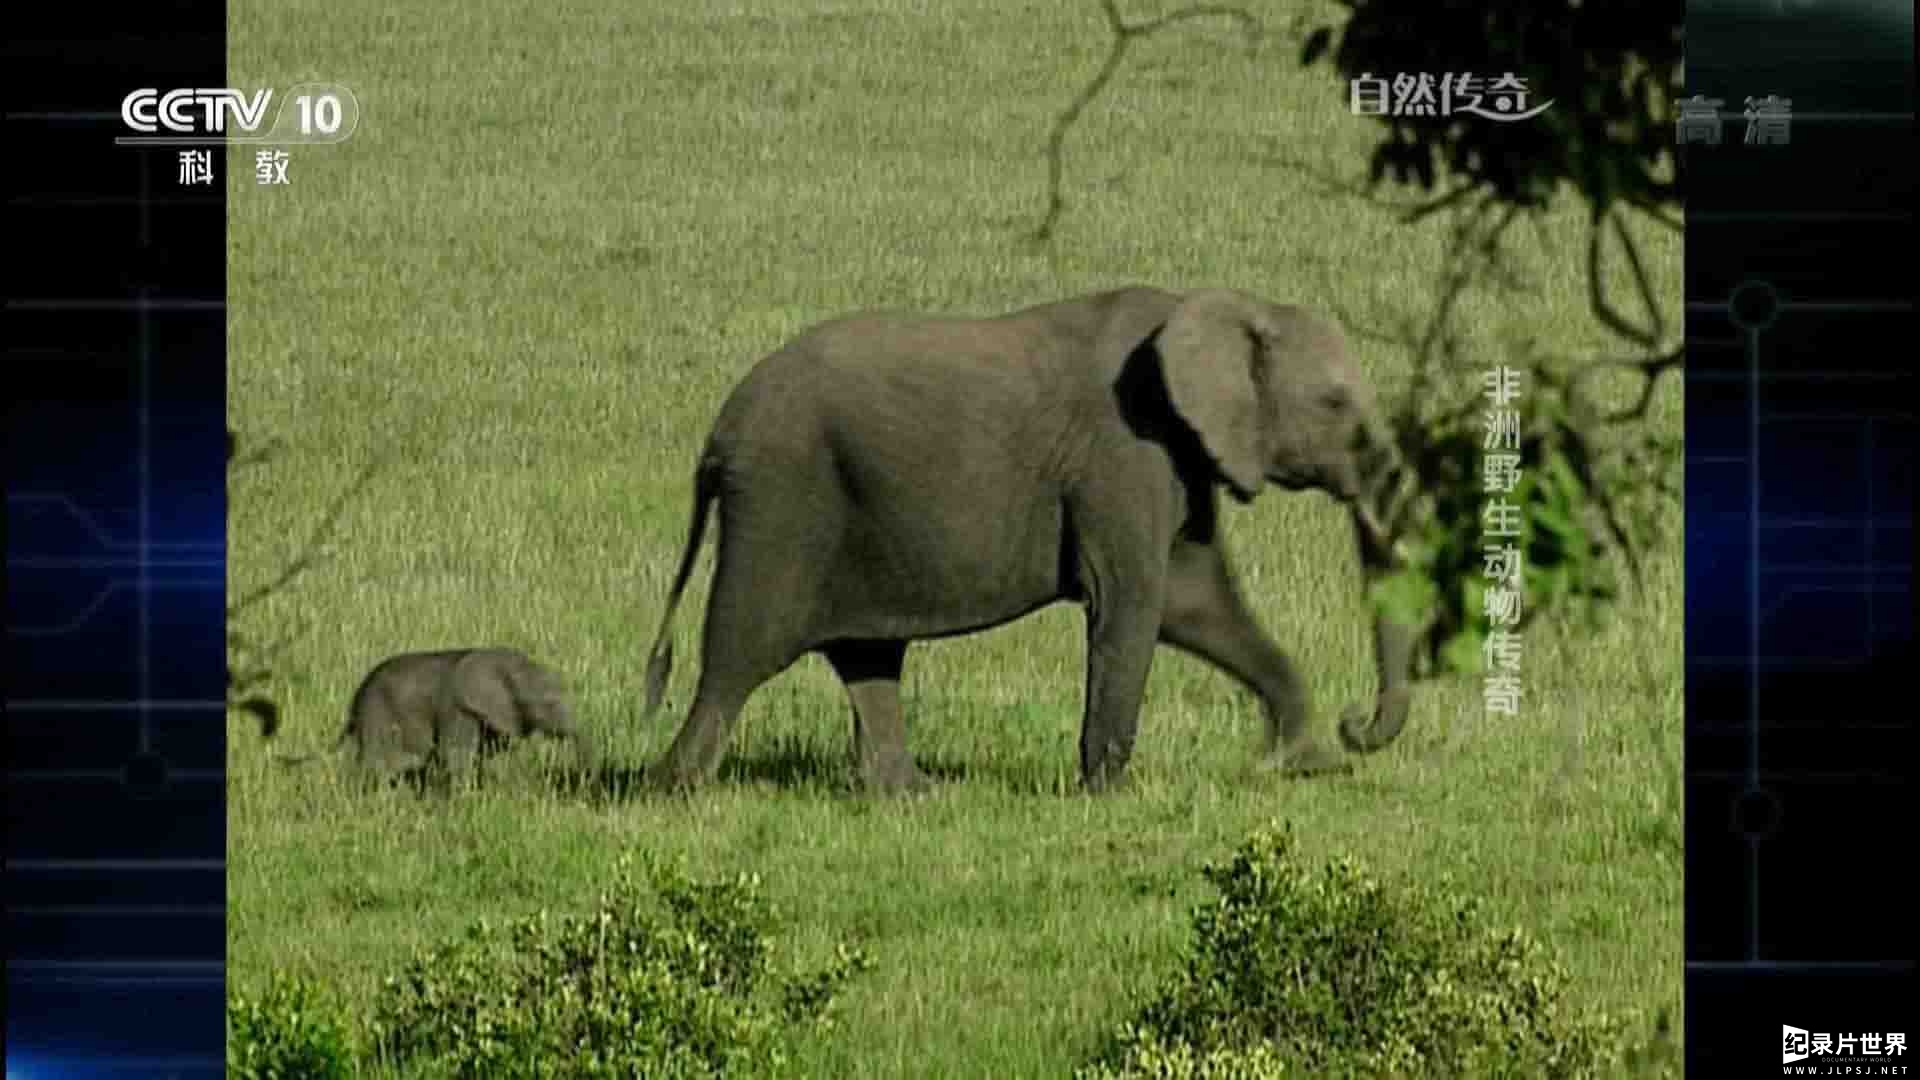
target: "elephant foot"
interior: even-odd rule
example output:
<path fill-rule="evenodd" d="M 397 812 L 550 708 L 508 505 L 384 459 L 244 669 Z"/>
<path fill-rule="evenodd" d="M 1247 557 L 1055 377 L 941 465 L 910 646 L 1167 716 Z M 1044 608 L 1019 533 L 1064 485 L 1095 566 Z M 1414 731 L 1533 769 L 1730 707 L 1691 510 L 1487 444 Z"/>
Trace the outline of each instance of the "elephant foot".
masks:
<path fill-rule="evenodd" d="M 1096 797 L 1114 795 L 1128 791 L 1132 786 L 1131 772 L 1109 769 L 1093 773 L 1083 775 L 1082 787 L 1086 794 Z"/>
<path fill-rule="evenodd" d="M 1351 772 L 1353 768 L 1351 758 L 1314 740 L 1304 740 L 1289 747 L 1282 747 L 1269 755 L 1264 764 L 1269 769 L 1286 778 L 1301 778 Z"/>
<path fill-rule="evenodd" d="M 645 785 L 657 794 L 668 796 L 681 796 L 689 794 L 701 786 L 707 778 L 696 770 L 679 768 L 663 763 L 648 770 L 644 775 Z"/>
<path fill-rule="evenodd" d="M 909 759 L 902 760 L 882 765 L 871 765 L 863 769 L 861 779 L 863 788 L 869 793 L 884 797 L 912 797 L 930 793 L 934 786 L 932 780 Z"/>

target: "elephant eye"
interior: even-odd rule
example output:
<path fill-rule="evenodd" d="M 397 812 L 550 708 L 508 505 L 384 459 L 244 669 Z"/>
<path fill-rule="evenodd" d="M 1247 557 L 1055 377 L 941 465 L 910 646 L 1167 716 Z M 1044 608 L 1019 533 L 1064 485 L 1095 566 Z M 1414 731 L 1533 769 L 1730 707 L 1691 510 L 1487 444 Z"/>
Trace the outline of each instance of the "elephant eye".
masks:
<path fill-rule="evenodd" d="M 1343 411 L 1351 405 L 1351 397 L 1348 391 L 1343 387 L 1336 386 L 1323 393 L 1321 397 L 1322 404 L 1330 410 L 1337 412 Z"/>

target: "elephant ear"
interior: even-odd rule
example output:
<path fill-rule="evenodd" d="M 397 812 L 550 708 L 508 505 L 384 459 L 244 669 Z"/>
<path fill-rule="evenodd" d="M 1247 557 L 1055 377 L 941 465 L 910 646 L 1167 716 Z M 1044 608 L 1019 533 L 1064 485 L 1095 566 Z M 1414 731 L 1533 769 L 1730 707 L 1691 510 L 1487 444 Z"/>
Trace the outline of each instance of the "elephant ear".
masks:
<path fill-rule="evenodd" d="M 513 674 L 500 656 L 475 651 L 459 659 L 449 674 L 448 688 L 453 705 L 478 717 L 488 730 L 511 736 L 520 735 L 519 705 L 510 680 Z"/>
<path fill-rule="evenodd" d="M 1265 484 L 1265 436 L 1258 383 L 1259 336 L 1268 319 L 1252 300 L 1228 290 L 1209 290 L 1192 293 L 1176 308 L 1160 332 L 1157 344 L 1162 363 L 1162 376 L 1175 411 L 1195 433 L 1226 483 L 1241 502 L 1250 501 Z"/>

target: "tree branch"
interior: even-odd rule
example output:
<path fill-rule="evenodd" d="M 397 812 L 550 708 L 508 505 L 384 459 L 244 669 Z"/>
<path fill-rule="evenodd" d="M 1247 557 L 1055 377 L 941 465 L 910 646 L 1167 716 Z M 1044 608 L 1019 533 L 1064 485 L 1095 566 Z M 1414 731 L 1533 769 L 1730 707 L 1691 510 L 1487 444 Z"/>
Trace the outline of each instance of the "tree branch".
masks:
<path fill-rule="evenodd" d="M 306 623 L 297 621 L 294 629 L 265 644 L 258 643 L 250 634 L 234 625 L 236 619 L 254 605 L 293 584 L 298 577 L 322 561 L 326 543 L 354 498 L 366 488 L 384 463 L 377 458 L 367 464 L 335 499 L 295 557 L 270 581 L 247 592 L 228 606 L 226 647 L 228 662 L 226 697 L 229 708 L 249 714 L 259 722 L 263 737 L 273 737 L 280 724 L 278 705 L 266 694 L 253 692 L 272 678 L 274 661 L 306 630 Z M 284 445 L 273 439 L 246 453 L 239 453 L 239 436 L 229 428 L 227 449 L 229 473 L 266 462 Z"/>
<path fill-rule="evenodd" d="M 1610 413 L 1600 414 L 1598 418 L 1604 424 L 1632 423 L 1644 419 L 1650 407 L 1660 376 L 1670 370 L 1677 370 L 1683 366 L 1686 352 L 1684 343 L 1672 347 L 1663 354 L 1630 359 L 1604 359 L 1591 361 L 1577 368 L 1567 379 L 1570 400 L 1576 400 L 1580 384 L 1599 371 L 1617 369 L 1634 371 L 1643 377 L 1640 395 L 1633 406 Z"/>
<path fill-rule="evenodd" d="M 1669 215 L 1665 208 L 1649 198 L 1637 196 L 1630 200 L 1630 204 L 1655 222 L 1677 233 L 1685 231 L 1683 217 L 1679 215 Z"/>
<path fill-rule="evenodd" d="M 1459 184 L 1445 194 L 1431 200 L 1417 203 L 1402 212 L 1402 224 L 1416 224 L 1435 213 L 1448 209 L 1479 188 L 1479 185 L 1470 182 Z"/>
<path fill-rule="evenodd" d="M 1199 4 L 1180 9 L 1142 23 L 1128 24 L 1119 11 L 1115 0 L 1100 0 L 1112 37 L 1108 53 L 1099 71 L 1055 121 L 1047 141 L 1048 177 L 1048 203 L 1046 212 L 1031 238 L 1042 244 L 1050 240 L 1065 210 L 1064 185 L 1064 146 L 1067 135 L 1088 106 L 1098 97 L 1117 73 L 1129 48 L 1137 41 L 1182 22 L 1205 18 L 1228 18 L 1239 22 L 1250 40 L 1257 39 L 1260 27 L 1258 20 L 1241 8 L 1223 5 Z"/>
<path fill-rule="evenodd" d="M 1639 252 L 1637 243 L 1626 228 L 1624 216 L 1615 209 L 1607 214 L 1625 251 L 1643 304 L 1649 316 L 1651 340 L 1658 341 L 1666 336 L 1665 322 L 1655 298 Z"/>
<path fill-rule="evenodd" d="M 230 469 L 240 469 L 259 465 L 268 461 L 285 446 L 279 439 L 269 439 L 243 454 L 238 451 L 239 436 L 229 428 L 228 437 L 228 460 Z"/>
<path fill-rule="evenodd" d="M 344 515 L 345 510 L 355 496 L 366 487 L 380 467 L 381 462 L 376 460 L 363 467 L 353 482 L 338 495 L 298 553 L 276 577 L 246 593 L 227 608 L 229 621 L 255 604 L 292 583 L 298 576 L 310 569 L 324 556 L 323 545 Z"/>
<path fill-rule="evenodd" d="M 1654 348 L 1660 336 L 1658 329 L 1648 330 L 1633 326 L 1606 299 L 1604 277 L 1602 271 L 1602 254 L 1608 221 L 1616 212 L 1610 208 L 1596 213 L 1590 226 L 1587 256 L 1587 269 L 1590 307 L 1597 318 L 1617 335 L 1646 348 Z M 1628 239 L 1630 258 L 1645 290 L 1644 272 L 1640 270 L 1637 253 Z M 1650 291 L 1645 291 L 1644 298 L 1652 304 Z M 1625 238 L 1624 230 L 1619 234 Z"/>

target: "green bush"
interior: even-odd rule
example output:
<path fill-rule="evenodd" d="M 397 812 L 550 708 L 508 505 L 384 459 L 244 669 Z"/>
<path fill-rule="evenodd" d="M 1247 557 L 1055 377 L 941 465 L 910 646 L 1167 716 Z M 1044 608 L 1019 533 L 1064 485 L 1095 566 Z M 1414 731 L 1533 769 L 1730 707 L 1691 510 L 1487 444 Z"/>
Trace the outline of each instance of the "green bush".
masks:
<path fill-rule="evenodd" d="M 1084 1080 L 1133 1080 L 1137 1078 L 1462 1076 L 1539 1078 L 1619 1076 L 1655 1063 L 1629 1041 L 1626 1019 L 1575 1011 L 1562 998 L 1567 976 L 1523 931 L 1490 932 L 1480 927 L 1476 905 L 1436 886 L 1413 884 L 1390 888 L 1345 857 L 1315 869 L 1295 857 L 1290 830 L 1283 826 L 1258 832 L 1227 861 L 1204 869 L 1220 896 L 1195 910 L 1193 943 L 1183 966 L 1081 1075 Z"/>
<path fill-rule="evenodd" d="M 227 1021 L 226 1076 L 241 1080 L 327 1080 L 355 1076 L 352 1026 L 345 1013 L 326 1000 L 316 985 L 304 977 L 277 976 L 259 996 L 229 989 L 226 1008 Z"/>
<path fill-rule="evenodd" d="M 1484 401 L 1424 420 L 1399 436 L 1402 451 L 1431 500 L 1431 509 L 1414 519 L 1401 543 L 1405 565 L 1373 584 L 1370 597 L 1378 611 L 1406 624 L 1430 623 L 1415 661 L 1418 675 L 1475 674 L 1485 670 L 1489 545 L 1512 545 L 1519 554 L 1519 578 L 1510 587 L 1524 599 L 1510 628 L 1520 633 L 1551 612 L 1566 612 L 1596 632 L 1639 570 L 1647 547 L 1664 541 L 1671 503 L 1659 483 L 1637 484 L 1635 477 L 1674 478 L 1681 463 L 1680 440 L 1662 431 L 1644 431 L 1597 448 L 1569 410 L 1564 385 L 1531 386 L 1549 377 L 1541 370 L 1528 370 L 1529 391 L 1512 406 L 1520 418 L 1518 483 L 1499 498 L 1517 510 L 1517 536 L 1492 538 L 1486 530 L 1490 496 L 1482 483 Z"/>
<path fill-rule="evenodd" d="M 1273 1080 L 1307 1075 L 1301 1070 L 1290 1070 L 1271 1043 L 1257 1043 L 1245 1049 L 1214 1049 L 1200 1053 L 1187 1043 L 1167 1042 L 1129 1025 L 1121 1037 L 1122 1049 L 1109 1060 L 1100 1062 L 1080 1071 L 1080 1080 Z"/>
<path fill-rule="evenodd" d="M 630 863 L 622 862 L 615 884 L 585 915 L 554 917 L 544 912 L 500 928 L 482 921 L 461 938 L 423 952 L 384 986 L 376 1004 L 374 1027 L 381 1055 L 394 1064 L 457 1077 L 519 1078 L 686 1077 L 753 1074 L 779 1069 L 802 1031 L 828 1023 L 827 1011 L 845 980 L 868 965 L 864 954 L 844 947 L 826 969 L 798 976 L 775 972 L 768 935 L 771 913 L 753 876 L 715 883 L 693 883 L 673 869 L 653 870 L 653 893 L 639 887 Z"/>

